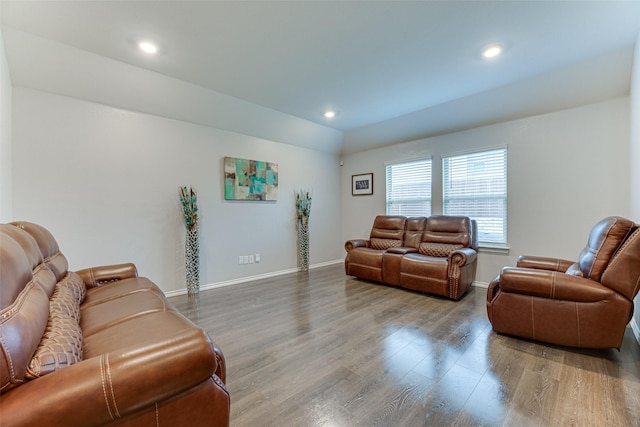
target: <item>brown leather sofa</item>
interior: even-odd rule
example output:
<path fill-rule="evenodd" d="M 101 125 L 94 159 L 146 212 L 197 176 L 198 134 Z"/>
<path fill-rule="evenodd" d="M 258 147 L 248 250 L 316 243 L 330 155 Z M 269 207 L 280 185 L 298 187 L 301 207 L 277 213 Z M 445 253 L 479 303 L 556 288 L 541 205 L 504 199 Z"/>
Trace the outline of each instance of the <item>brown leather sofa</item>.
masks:
<path fill-rule="evenodd" d="M 346 255 L 345 262 L 346 274 L 360 278 L 428 293 L 444 296 L 451 299 L 458 300 L 467 292 L 475 279 L 477 264 L 477 226 L 475 221 L 467 217 L 438 215 L 427 217 L 381 216 L 376 217 L 368 240 L 362 239 L 348 240 L 345 244 Z"/>
<path fill-rule="evenodd" d="M 520 256 L 516 267 L 505 267 L 490 284 L 487 294 L 487 314 L 495 332 L 551 343 L 582 348 L 620 348 L 626 327 L 633 313 L 633 299 L 638 293 L 640 285 L 640 230 L 635 222 L 619 217 L 608 217 L 596 224 L 591 231 L 587 244 L 580 254 L 577 262 L 553 258 Z"/>
<path fill-rule="evenodd" d="M 88 426 L 107 425 L 130 426 L 229 426 L 229 395 L 225 386 L 225 361 L 222 353 L 211 341 L 205 332 L 179 313 L 168 301 L 158 287 L 146 278 L 138 277 L 134 264 L 90 268 L 76 273 L 68 271 L 68 263 L 51 234 L 41 226 L 25 222 L 0 225 L 0 423 L 3 427 L 18 426 Z"/>

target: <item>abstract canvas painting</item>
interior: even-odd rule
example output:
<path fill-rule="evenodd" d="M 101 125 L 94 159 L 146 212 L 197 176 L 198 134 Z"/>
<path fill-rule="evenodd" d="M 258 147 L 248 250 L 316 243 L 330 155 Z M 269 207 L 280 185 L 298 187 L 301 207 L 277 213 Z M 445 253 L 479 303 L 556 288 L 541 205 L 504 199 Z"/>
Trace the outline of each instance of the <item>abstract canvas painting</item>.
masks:
<path fill-rule="evenodd" d="M 278 167 L 276 163 L 231 157 L 224 157 L 224 164 L 225 200 L 247 200 L 270 201 L 277 200 L 278 178 Z"/>

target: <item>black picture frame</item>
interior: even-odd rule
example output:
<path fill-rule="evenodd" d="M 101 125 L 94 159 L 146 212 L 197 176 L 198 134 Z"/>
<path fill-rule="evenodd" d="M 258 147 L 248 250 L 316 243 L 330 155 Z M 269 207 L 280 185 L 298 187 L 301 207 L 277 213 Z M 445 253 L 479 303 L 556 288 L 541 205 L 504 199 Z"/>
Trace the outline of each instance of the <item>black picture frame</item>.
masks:
<path fill-rule="evenodd" d="M 364 174 L 352 175 L 352 196 L 369 195 L 373 195 L 373 173 L 366 173 Z"/>

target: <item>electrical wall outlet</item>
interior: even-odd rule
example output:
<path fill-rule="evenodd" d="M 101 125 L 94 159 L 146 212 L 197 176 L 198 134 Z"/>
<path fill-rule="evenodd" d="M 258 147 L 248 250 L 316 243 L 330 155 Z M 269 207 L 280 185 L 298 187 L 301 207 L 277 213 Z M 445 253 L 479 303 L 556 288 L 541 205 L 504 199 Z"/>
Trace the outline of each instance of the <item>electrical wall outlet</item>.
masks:
<path fill-rule="evenodd" d="M 251 264 L 255 263 L 259 263 L 261 260 L 260 254 L 256 254 L 244 255 L 239 255 L 238 262 L 239 265 Z"/>

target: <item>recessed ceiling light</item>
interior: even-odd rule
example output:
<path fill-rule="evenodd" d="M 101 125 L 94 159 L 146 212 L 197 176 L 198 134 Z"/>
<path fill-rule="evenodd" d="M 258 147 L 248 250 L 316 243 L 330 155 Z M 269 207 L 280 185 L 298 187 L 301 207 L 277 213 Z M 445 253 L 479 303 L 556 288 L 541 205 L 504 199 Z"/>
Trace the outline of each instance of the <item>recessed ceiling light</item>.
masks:
<path fill-rule="evenodd" d="M 503 52 L 503 48 L 501 45 L 497 44 L 493 44 L 484 48 L 482 53 L 483 57 L 489 59 L 494 58 L 498 56 Z"/>
<path fill-rule="evenodd" d="M 329 110 L 324 112 L 323 116 L 328 119 L 334 118 L 336 114 L 335 111 Z"/>
<path fill-rule="evenodd" d="M 149 41 L 142 41 L 138 43 L 138 45 L 139 49 L 148 54 L 156 54 L 158 51 L 158 46 L 155 44 Z"/>

